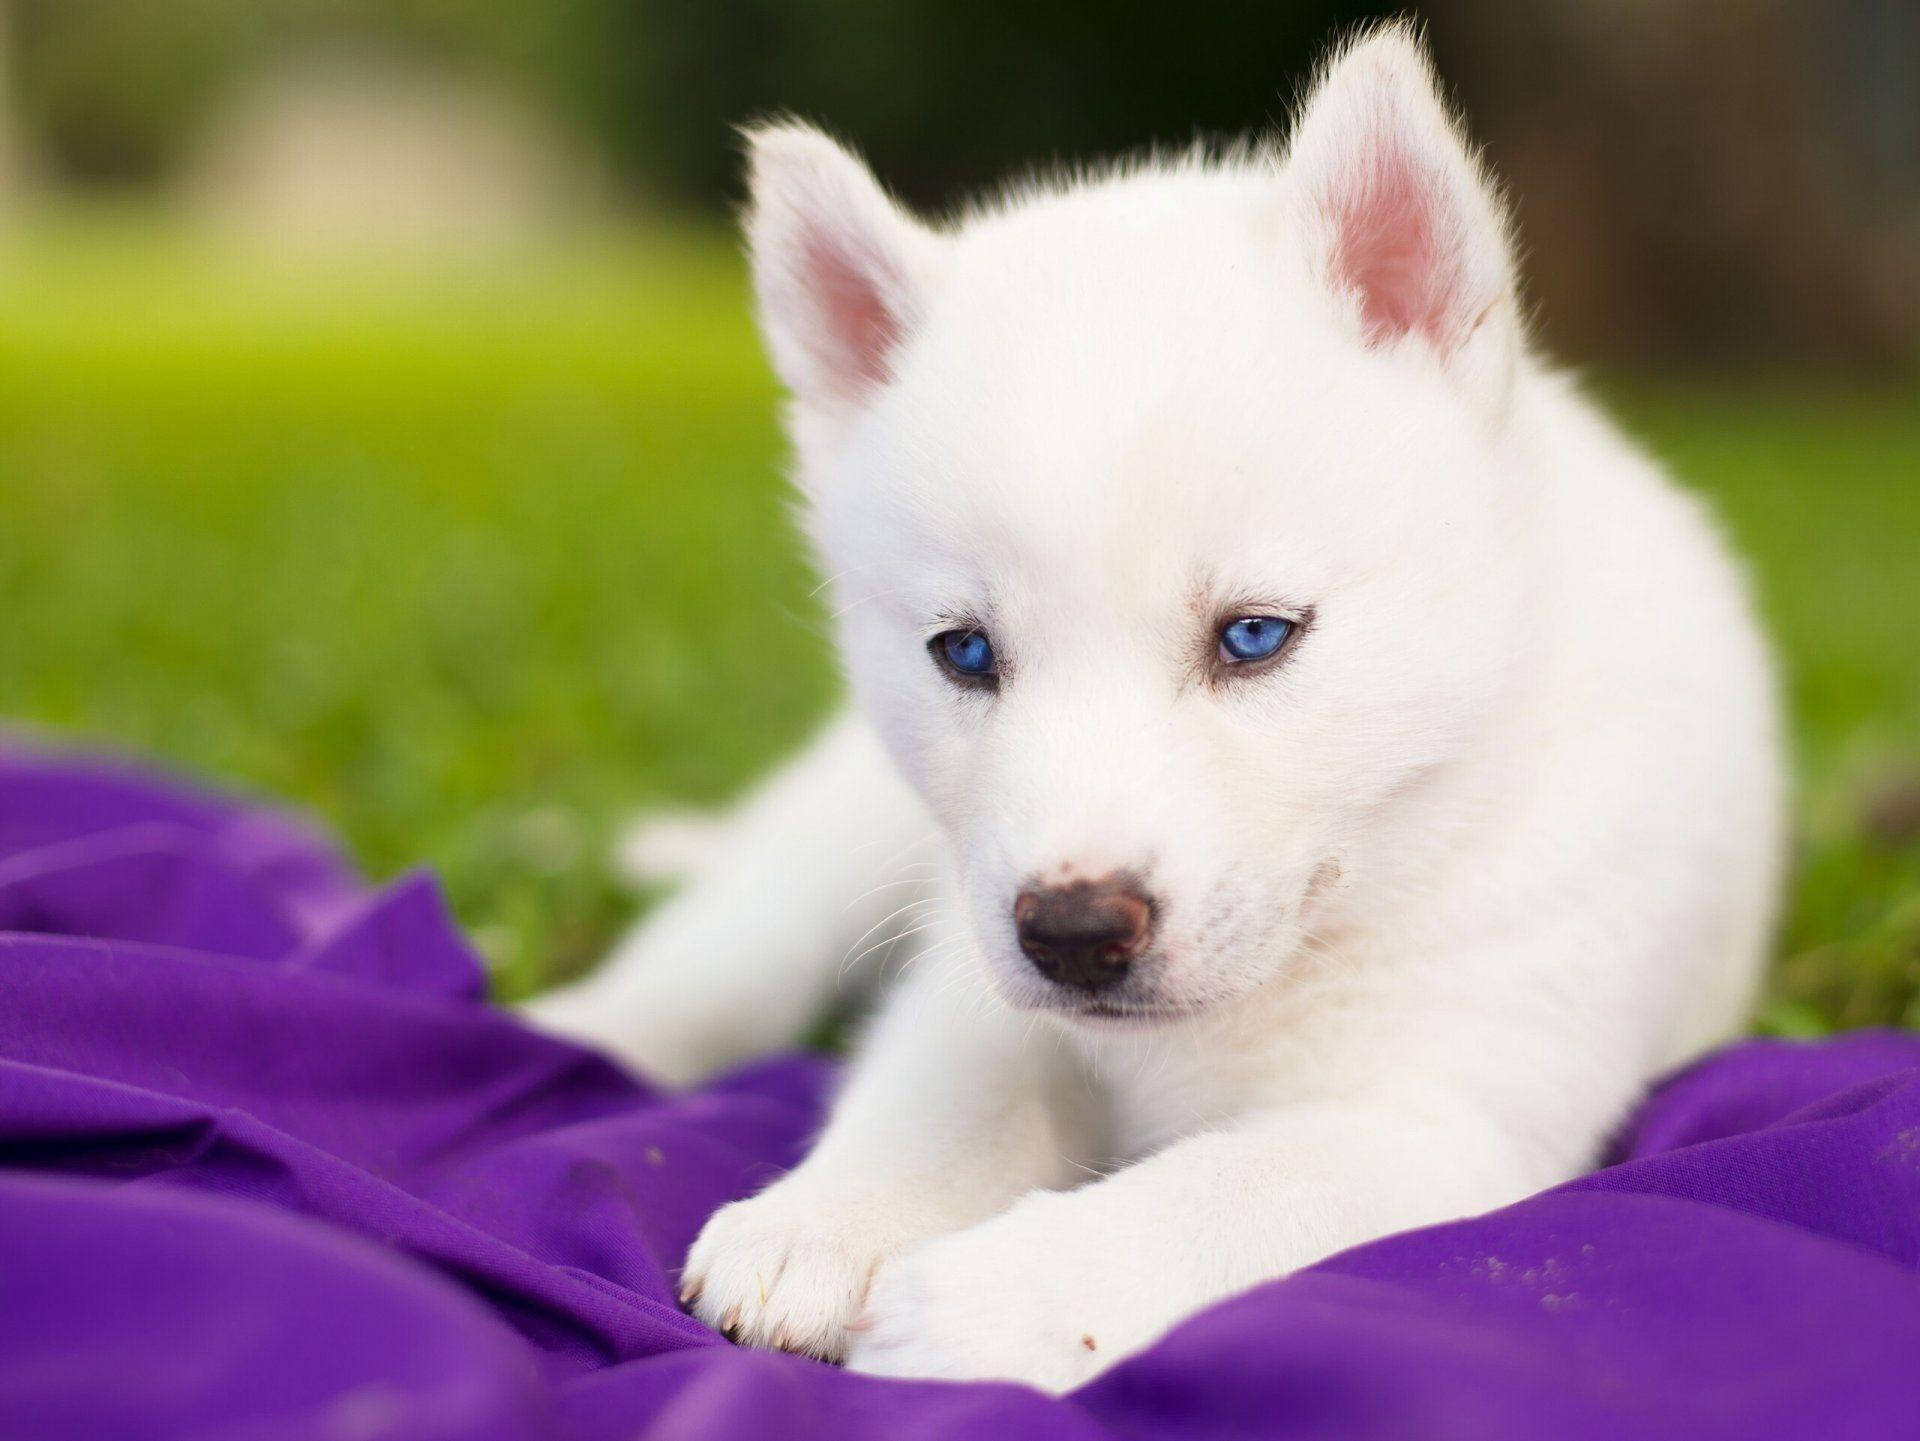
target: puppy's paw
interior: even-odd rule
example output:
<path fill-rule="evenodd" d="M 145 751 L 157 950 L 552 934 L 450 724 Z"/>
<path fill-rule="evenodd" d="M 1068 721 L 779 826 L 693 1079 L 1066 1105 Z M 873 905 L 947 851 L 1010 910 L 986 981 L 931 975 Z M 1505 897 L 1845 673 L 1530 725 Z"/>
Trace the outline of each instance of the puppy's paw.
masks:
<path fill-rule="evenodd" d="M 551 991 L 526 1001 L 517 1008 L 522 1020 L 539 1031 L 602 1051 L 627 1064 L 646 1077 L 674 1088 L 690 1085 L 712 1073 L 732 1055 L 698 1030 L 671 1017 L 659 1020 L 665 1008 L 632 1004 L 627 997 L 604 995 L 591 981 Z"/>
<path fill-rule="evenodd" d="M 1159 1332 L 1158 1318 L 1131 1315 L 1102 1282 L 1101 1270 L 1126 1266 L 1125 1257 L 1097 1254 L 1084 1237 L 1071 1234 L 1073 1196 L 1036 1192 L 1005 1213 L 966 1230 L 928 1242 L 886 1265 L 876 1278 L 867 1307 L 856 1323 L 847 1363 L 851 1369 L 878 1375 L 1013 1380 L 1053 1392 L 1071 1390 Z"/>
<path fill-rule="evenodd" d="M 683 1273 L 682 1298 L 700 1319 L 739 1343 L 794 1351 L 837 1362 L 846 1354 L 850 1325 L 863 1308 L 876 1268 L 926 1234 L 909 1214 L 877 1197 L 849 1196 L 814 1184 L 801 1172 L 759 1195 L 723 1208 L 710 1219 L 690 1251 Z"/>

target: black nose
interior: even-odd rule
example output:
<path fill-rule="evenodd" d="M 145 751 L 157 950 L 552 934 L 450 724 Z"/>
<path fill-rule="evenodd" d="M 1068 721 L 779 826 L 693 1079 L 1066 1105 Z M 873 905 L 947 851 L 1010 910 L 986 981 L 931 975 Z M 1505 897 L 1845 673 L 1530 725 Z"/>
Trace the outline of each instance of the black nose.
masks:
<path fill-rule="evenodd" d="M 1060 984 L 1093 992 L 1123 980 L 1132 959 L 1145 947 L 1153 925 L 1153 904 L 1131 881 L 1111 879 L 1024 890 L 1015 901 L 1014 916 L 1020 947 L 1042 974 Z"/>

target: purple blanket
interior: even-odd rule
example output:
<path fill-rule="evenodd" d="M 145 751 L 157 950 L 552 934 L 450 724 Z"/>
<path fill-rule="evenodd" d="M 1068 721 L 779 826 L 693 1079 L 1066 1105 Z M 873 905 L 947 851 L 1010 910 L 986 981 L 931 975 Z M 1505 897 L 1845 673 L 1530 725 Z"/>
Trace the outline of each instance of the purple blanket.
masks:
<path fill-rule="evenodd" d="M 126 774 L 0 755 L 0 1436 L 12 1438 L 547 1438 L 1214 1437 L 1882 1437 L 1920 1430 L 1920 1037 L 1869 1033 L 1814 1045 L 1753 1041 L 1669 1081 L 1633 1118 L 1610 1168 L 1492 1215 L 1385 1239 L 1216 1307 L 1073 1396 L 1056 1400 L 1013 1386 L 876 1381 L 794 1357 L 736 1350 L 677 1309 L 672 1276 L 704 1216 L 794 1162 L 817 1122 L 831 1067 L 806 1056 L 759 1064 L 692 1095 L 663 1095 L 592 1054 L 530 1033 L 481 1001 L 482 973 L 425 876 L 367 892 L 319 840 L 286 820 Z"/>

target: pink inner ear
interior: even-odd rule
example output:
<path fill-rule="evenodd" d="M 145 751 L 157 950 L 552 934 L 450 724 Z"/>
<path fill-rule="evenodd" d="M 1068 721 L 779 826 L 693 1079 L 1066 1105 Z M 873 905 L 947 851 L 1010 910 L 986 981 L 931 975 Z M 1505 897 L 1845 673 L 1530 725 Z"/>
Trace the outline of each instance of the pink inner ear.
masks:
<path fill-rule="evenodd" d="M 829 371 L 843 380 L 851 391 L 882 383 L 889 378 L 889 357 L 903 336 L 902 320 L 889 306 L 881 288 L 885 262 L 876 257 L 861 257 L 847 253 L 845 238 L 813 229 L 803 242 L 807 281 L 820 312 L 820 320 L 827 333 L 820 339 Z"/>
<path fill-rule="evenodd" d="M 1417 332 L 1443 352 L 1452 345 L 1460 299 L 1460 266 L 1444 234 L 1437 179 L 1423 171 L 1405 148 L 1386 136 L 1377 136 L 1364 148 L 1364 172 L 1349 179 L 1331 205 L 1335 229 L 1334 267 L 1339 280 L 1359 295 L 1367 341 L 1374 345 Z"/>

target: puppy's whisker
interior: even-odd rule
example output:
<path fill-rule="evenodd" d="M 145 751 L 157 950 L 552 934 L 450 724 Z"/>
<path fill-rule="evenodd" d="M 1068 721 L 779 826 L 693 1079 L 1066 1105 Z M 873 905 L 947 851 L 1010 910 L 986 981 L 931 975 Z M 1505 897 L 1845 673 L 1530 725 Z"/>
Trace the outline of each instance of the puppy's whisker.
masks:
<path fill-rule="evenodd" d="M 908 886 L 923 887 L 929 884 L 928 879 L 919 877 L 908 877 L 899 879 L 881 882 L 869 888 L 847 903 L 843 910 L 843 914 L 854 909 L 884 891 L 897 889 Z"/>
<path fill-rule="evenodd" d="M 849 946 L 850 951 L 896 919 L 915 909 L 939 902 L 939 897 L 917 897 L 904 903 L 865 929 Z M 843 963 L 842 971 L 847 968 Z"/>
<path fill-rule="evenodd" d="M 862 606 L 905 593 L 908 587 L 900 586 L 862 594 L 829 615 L 829 620 L 838 621 Z"/>
<path fill-rule="evenodd" d="M 896 952 L 907 939 L 922 932 L 939 923 L 937 916 L 922 924 L 890 933 L 881 937 L 857 953 L 850 953 L 838 969 L 835 979 L 836 987 L 844 985 L 848 977 L 870 953 L 885 946 L 885 950 L 878 965 L 883 976 L 904 974 L 909 965 L 924 952 L 924 946 L 913 949 L 896 969 L 894 962 Z"/>
<path fill-rule="evenodd" d="M 863 950 L 848 963 L 848 969 L 873 951 L 884 945 L 896 943 L 905 938 L 925 931 L 940 923 L 939 917 L 881 940 Z"/>
<path fill-rule="evenodd" d="M 816 598 L 824 591 L 839 581 L 852 575 L 865 572 L 885 563 L 881 561 L 873 561 L 842 568 L 823 579 L 808 592 L 807 596 L 809 600 Z"/>

